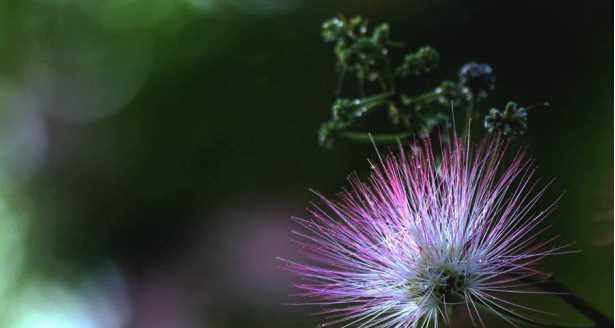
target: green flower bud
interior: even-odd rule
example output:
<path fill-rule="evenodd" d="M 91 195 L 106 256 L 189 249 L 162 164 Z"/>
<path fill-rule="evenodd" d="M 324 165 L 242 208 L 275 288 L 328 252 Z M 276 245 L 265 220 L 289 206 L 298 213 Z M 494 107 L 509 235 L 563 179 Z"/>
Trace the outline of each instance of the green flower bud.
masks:
<path fill-rule="evenodd" d="M 336 17 L 330 19 L 326 21 L 322 24 L 322 37 L 325 42 L 330 42 L 342 40 L 346 36 L 348 32 L 348 26 L 345 20 Z"/>
<path fill-rule="evenodd" d="M 504 110 L 502 111 L 496 108 L 492 108 L 485 117 L 484 122 L 485 127 L 489 133 L 500 133 L 507 136 L 519 136 L 524 134 L 527 130 L 527 108 L 519 106 L 513 102 L 508 102 Z"/>
<path fill-rule="evenodd" d="M 398 67 L 397 72 L 400 76 L 405 77 L 410 75 L 414 75 L 416 76 L 421 74 L 430 72 L 438 66 L 440 57 L 438 52 L 434 48 L 426 46 L 419 49 L 415 52 L 407 54 L 404 58 L 402 63 L 400 67 Z"/>
<path fill-rule="evenodd" d="M 373 32 L 372 38 L 374 42 L 383 46 L 387 44 L 389 40 L 390 34 L 390 28 L 388 24 L 384 23 L 376 27 Z"/>
<path fill-rule="evenodd" d="M 319 144 L 323 147 L 328 149 L 332 149 L 335 143 L 337 137 L 337 133 L 340 128 L 339 126 L 339 122 L 335 121 L 329 121 L 322 124 L 318 132 L 318 138 Z"/>
<path fill-rule="evenodd" d="M 458 84 L 454 82 L 450 81 L 443 81 L 438 87 L 434 89 L 434 93 L 438 96 L 437 102 L 445 106 L 464 106 L 471 100 L 472 96 L 468 88 L 463 88 Z"/>

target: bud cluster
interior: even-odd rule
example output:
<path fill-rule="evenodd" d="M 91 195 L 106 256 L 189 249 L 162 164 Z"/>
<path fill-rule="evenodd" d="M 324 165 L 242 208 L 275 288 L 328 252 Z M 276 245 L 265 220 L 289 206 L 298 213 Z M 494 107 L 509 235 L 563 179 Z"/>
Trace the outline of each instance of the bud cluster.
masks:
<path fill-rule="evenodd" d="M 397 57 L 392 56 L 391 49 L 402 48 L 403 44 L 390 40 L 390 25 L 383 23 L 370 28 L 367 20 L 360 16 L 349 18 L 338 16 L 325 21 L 322 26 L 322 37 L 325 42 L 334 44 L 334 51 L 339 72 L 339 81 L 336 93 L 337 97 L 331 108 L 332 119 L 321 126 L 319 133 L 319 141 L 322 146 L 332 149 L 337 139 L 342 138 L 362 141 L 373 140 L 388 142 L 405 137 L 428 137 L 436 127 L 452 128 L 452 116 L 465 112 L 465 127 L 469 130 L 469 121 L 479 114 L 474 108 L 495 89 L 495 75 L 492 67 L 485 63 L 470 62 L 460 67 L 457 81 L 445 80 L 434 88 L 424 93 L 410 94 L 402 91 L 407 79 L 434 72 L 440 63 L 441 57 L 437 50 L 429 46 L 424 46 Z M 509 104 L 504 111 L 492 109 L 484 119 L 484 125 L 489 133 L 501 132 L 506 136 L 522 135 L 527 128 L 527 113 L 525 108 Z M 350 92 L 351 97 L 341 97 L 342 91 L 346 91 L 344 84 L 349 76 L 355 80 L 356 89 Z M 371 122 L 389 122 L 374 128 Z M 394 66 L 392 58 L 400 58 L 401 62 Z M 451 116 L 451 107 L 454 112 Z"/>

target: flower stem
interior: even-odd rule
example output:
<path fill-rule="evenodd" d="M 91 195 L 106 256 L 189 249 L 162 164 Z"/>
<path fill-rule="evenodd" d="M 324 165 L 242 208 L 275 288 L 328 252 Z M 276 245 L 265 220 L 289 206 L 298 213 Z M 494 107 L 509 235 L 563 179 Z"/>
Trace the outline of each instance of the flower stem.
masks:
<path fill-rule="evenodd" d="M 474 100 L 471 100 L 466 109 L 466 115 L 463 132 L 463 137 L 464 139 L 468 137 L 470 135 L 471 125 L 473 114 L 474 104 Z"/>
<path fill-rule="evenodd" d="M 606 328 L 614 326 L 613 320 L 608 317 L 584 300 L 578 296 L 562 283 L 554 279 L 554 277 L 550 276 L 546 279 L 541 279 L 535 276 L 522 278 L 522 281 L 544 291 L 552 293 L 560 298 L 565 302 L 573 307 L 578 311 L 589 319 L 593 321 L 595 325 L 592 327 L 599 328 Z"/>

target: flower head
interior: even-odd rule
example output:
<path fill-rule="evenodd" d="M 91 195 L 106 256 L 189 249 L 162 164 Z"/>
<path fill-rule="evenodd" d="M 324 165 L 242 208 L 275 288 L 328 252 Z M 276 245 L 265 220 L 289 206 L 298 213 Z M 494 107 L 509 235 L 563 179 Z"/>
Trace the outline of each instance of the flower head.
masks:
<path fill-rule="evenodd" d="M 368 182 L 361 182 L 356 176 L 350 177 L 352 189 L 342 193 L 336 202 L 320 196 L 323 206 L 312 206 L 310 219 L 294 218 L 303 229 L 293 232 L 299 237 L 297 242 L 307 258 L 303 263 L 282 259 L 286 268 L 303 279 L 295 286 L 302 291 L 301 295 L 314 300 L 309 303 L 324 306 L 324 327 L 340 323 L 365 327 L 437 327 L 448 321 L 448 308 L 454 304 L 463 304 L 475 324 L 482 323 L 478 308 L 490 310 L 511 323 L 511 317 L 520 318 L 518 310 L 529 309 L 504 298 L 502 294 L 523 292 L 519 286 L 524 279 L 538 273 L 534 267 L 542 258 L 555 252 L 549 241 L 540 243 L 537 239 L 541 232 L 540 224 L 551 208 L 535 213 L 532 209 L 545 189 L 535 192 L 531 181 L 534 171 L 531 163 L 521 150 L 509 164 L 503 165 L 507 146 L 497 138 L 472 148 L 466 141 L 456 140 L 440 145 L 441 159 L 437 158 L 430 141 L 422 141 L 400 150 L 400 155 L 390 155 L 373 168 L 373 174 Z"/>

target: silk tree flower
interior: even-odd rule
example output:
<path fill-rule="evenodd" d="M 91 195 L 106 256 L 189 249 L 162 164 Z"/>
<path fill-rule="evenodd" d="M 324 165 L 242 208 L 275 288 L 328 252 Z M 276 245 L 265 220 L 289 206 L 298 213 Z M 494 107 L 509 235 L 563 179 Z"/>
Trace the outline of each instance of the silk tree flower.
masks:
<path fill-rule="evenodd" d="M 551 246 L 554 238 L 541 242 L 537 238 L 546 230 L 541 223 L 554 206 L 538 212 L 533 209 L 545 190 L 532 182 L 535 171 L 532 162 L 521 149 L 511 161 L 505 161 L 506 143 L 494 137 L 475 147 L 460 139 L 438 145 L 442 157 L 438 160 L 431 141 L 421 141 L 401 148 L 398 155 L 390 154 L 375 165 L 369 182 L 362 182 L 354 175 L 350 177 L 351 189 L 343 191 L 335 201 L 317 194 L 322 204 L 310 207 L 310 219 L 294 218 L 300 228 L 292 232 L 299 237 L 295 241 L 306 258 L 301 262 L 281 258 L 282 266 L 301 278 L 295 286 L 308 301 L 301 303 L 321 306 L 324 319 L 322 326 L 393 327 L 437 327 L 449 324 L 449 310 L 454 305 L 463 305 L 474 325 L 485 326 L 480 312 L 491 311 L 514 326 L 517 320 L 526 320 L 534 309 L 511 301 L 505 295 L 509 293 L 535 293 L 523 282 L 530 277 L 543 274 L 535 267 L 544 257 L 557 253 L 560 249 Z"/>

